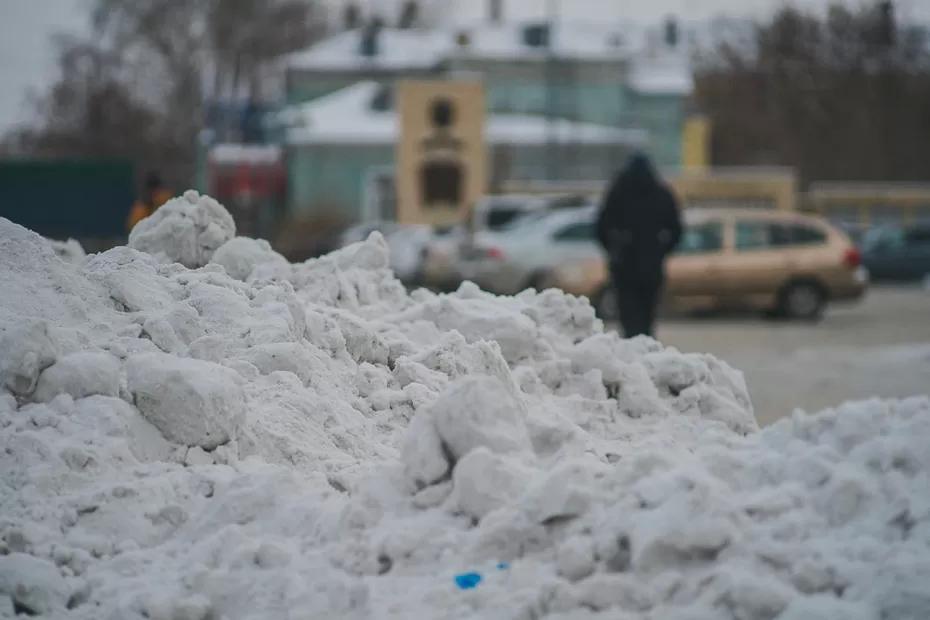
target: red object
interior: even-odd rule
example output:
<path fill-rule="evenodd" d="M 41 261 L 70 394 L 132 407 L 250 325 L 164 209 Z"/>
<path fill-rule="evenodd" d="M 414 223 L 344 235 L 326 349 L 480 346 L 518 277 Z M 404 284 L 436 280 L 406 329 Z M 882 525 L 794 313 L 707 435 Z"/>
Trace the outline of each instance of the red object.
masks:
<path fill-rule="evenodd" d="M 491 259 L 498 260 L 503 260 L 505 257 L 503 252 L 500 248 L 494 247 L 490 247 L 485 250 L 486 257 Z"/>
<path fill-rule="evenodd" d="M 231 202 L 238 198 L 271 199 L 283 202 L 286 191 L 286 169 L 282 160 L 271 162 L 252 162 L 244 161 L 210 162 L 209 169 L 208 192 L 221 202 Z"/>
<path fill-rule="evenodd" d="M 851 247 L 846 250 L 843 259 L 843 264 L 850 268 L 855 269 L 861 265 L 861 252 L 855 247 Z"/>

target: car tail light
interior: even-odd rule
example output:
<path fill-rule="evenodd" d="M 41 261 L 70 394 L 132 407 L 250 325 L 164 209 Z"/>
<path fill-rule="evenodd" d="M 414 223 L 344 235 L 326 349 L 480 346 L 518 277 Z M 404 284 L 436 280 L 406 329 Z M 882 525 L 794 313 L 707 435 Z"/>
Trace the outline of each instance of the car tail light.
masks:
<path fill-rule="evenodd" d="M 504 255 L 503 251 L 499 248 L 495 247 L 485 248 L 485 256 L 490 259 L 497 260 L 504 260 Z"/>
<path fill-rule="evenodd" d="M 845 252 L 843 258 L 843 264 L 852 269 L 859 267 L 861 264 L 861 254 L 857 247 L 850 247 Z"/>

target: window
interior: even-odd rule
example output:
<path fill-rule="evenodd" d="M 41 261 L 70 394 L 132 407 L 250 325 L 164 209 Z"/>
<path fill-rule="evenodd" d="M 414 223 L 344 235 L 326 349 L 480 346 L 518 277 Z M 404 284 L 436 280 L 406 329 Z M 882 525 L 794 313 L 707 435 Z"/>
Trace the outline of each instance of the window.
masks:
<path fill-rule="evenodd" d="M 766 222 L 756 221 L 745 221 L 736 223 L 736 246 L 737 250 L 755 250 L 771 248 L 774 245 L 772 237 L 772 226 Z"/>
<path fill-rule="evenodd" d="M 736 223 L 736 246 L 738 250 L 752 250 L 793 246 L 820 244 L 826 242 L 827 236 L 823 231 L 813 226 L 800 224 L 786 224 L 758 221 L 746 221 Z"/>
<path fill-rule="evenodd" d="M 808 245 L 825 243 L 827 240 L 827 234 L 822 230 L 812 226 L 800 225 L 793 225 L 789 227 L 790 231 L 790 238 L 792 243 L 798 245 Z"/>
<path fill-rule="evenodd" d="M 896 226 L 881 226 L 869 230 L 864 237 L 863 242 L 863 249 L 869 252 L 880 252 L 897 251 L 904 247 L 905 243 L 904 231 L 900 228 Z"/>
<path fill-rule="evenodd" d="M 517 218 L 525 212 L 524 210 L 517 208 L 498 207 L 490 210 L 487 217 L 487 228 L 491 230 L 499 230 L 505 228 Z"/>
<path fill-rule="evenodd" d="M 595 237 L 595 224 L 592 222 L 583 222 L 568 225 L 562 228 L 555 233 L 553 238 L 558 241 L 592 241 Z"/>
<path fill-rule="evenodd" d="M 906 232 L 906 241 L 909 246 L 930 246 L 930 227 L 925 227 L 922 226 L 918 227 L 913 227 Z"/>
<path fill-rule="evenodd" d="M 703 224 L 688 226 L 684 229 L 681 240 L 676 251 L 681 254 L 694 254 L 718 251 L 722 248 L 722 242 L 723 238 L 722 225 L 720 222 L 708 222 Z"/>

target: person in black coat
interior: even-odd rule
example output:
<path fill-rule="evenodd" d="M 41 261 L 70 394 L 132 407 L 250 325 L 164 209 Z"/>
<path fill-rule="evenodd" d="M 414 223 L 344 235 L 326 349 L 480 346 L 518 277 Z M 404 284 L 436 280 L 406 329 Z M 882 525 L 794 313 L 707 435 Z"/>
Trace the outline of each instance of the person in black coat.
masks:
<path fill-rule="evenodd" d="M 611 185 L 602 204 L 597 223 L 597 236 L 608 255 L 612 280 L 617 294 L 620 319 L 626 338 L 642 334 L 652 336 L 656 312 L 664 280 L 664 260 L 678 244 L 682 231 L 678 208 L 673 194 L 657 176 L 647 156 L 639 154 L 633 156 Z"/>

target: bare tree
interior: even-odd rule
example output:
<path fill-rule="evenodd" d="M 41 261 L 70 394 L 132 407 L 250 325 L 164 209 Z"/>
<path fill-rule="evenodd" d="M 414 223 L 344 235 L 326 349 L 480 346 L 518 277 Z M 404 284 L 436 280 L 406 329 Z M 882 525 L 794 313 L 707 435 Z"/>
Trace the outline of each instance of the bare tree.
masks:
<path fill-rule="evenodd" d="M 824 19 L 789 8 L 781 10 L 769 23 L 757 24 L 751 46 L 723 43 L 701 57 L 696 75 L 696 100 L 714 123 L 714 161 L 721 164 L 780 164 L 797 166 L 803 180 L 929 180 L 930 170 L 925 164 L 926 145 L 930 142 L 930 51 L 926 30 L 895 25 L 890 3 L 882 2 L 857 11 L 834 5 Z"/>
<path fill-rule="evenodd" d="M 56 156 L 101 156 L 130 158 L 140 170 L 156 167 L 177 188 L 192 182 L 196 159 L 196 142 L 205 117 L 204 102 L 209 97 L 238 95 L 243 89 L 247 98 L 257 97 L 262 89 L 263 68 L 282 54 L 307 46 L 321 31 L 312 0 L 97 0 L 93 14 L 93 33 L 87 40 L 68 39 L 59 41 L 62 77 L 41 101 L 42 120 L 37 127 L 17 134 L 11 141 L 19 151 Z"/>
<path fill-rule="evenodd" d="M 246 84 L 248 98 L 259 99 L 262 92 L 262 75 L 267 63 L 289 52 L 303 48 L 323 34 L 324 17 L 316 5 L 304 0 L 239 0 L 235 1 L 211 0 L 207 16 L 208 34 L 215 68 L 214 79 L 214 96 L 229 94 L 235 96 L 240 93 L 240 84 Z"/>

